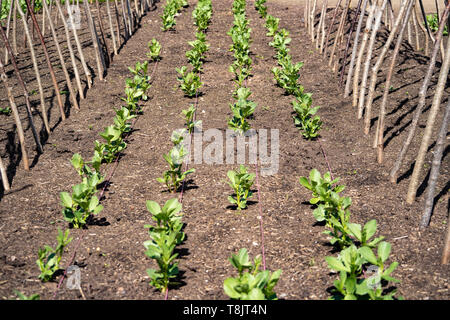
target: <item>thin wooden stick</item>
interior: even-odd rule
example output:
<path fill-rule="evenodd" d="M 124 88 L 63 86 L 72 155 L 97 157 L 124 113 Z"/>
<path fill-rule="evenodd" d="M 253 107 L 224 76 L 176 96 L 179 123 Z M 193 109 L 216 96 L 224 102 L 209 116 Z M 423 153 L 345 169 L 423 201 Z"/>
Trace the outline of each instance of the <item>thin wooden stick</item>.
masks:
<path fill-rule="evenodd" d="M 114 55 L 118 55 L 116 42 L 114 31 L 112 22 L 112 18 L 110 8 L 109 1 L 106 1 L 107 10 L 108 20 L 110 28 L 110 32 L 112 39 L 113 45 L 113 49 Z"/>
<path fill-rule="evenodd" d="M 338 0 L 337 4 L 334 11 L 332 20 L 327 32 L 327 34 L 325 42 L 325 46 L 324 50 L 323 55 L 326 56 L 328 45 L 328 43 L 329 37 L 333 29 L 335 20 L 336 18 L 337 12 L 341 3 L 342 0 Z"/>
<path fill-rule="evenodd" d="M 444 248 L 443 250 L 442 261 L 441 261 L 443 265 L 445 265 L 449 263 L 450 259 L 450 214 L 447 223 L 447 231 Z"/>
<path fill-rule="evenodd" d="M 106 69 L 105 61 L 104 60 L 103 53 L 101 50 L 97 33 L 95 28 L 95 24 L 93 20 L 88 2 L 89 1 L 84 1 L 86 14 L 93 44 L 94 48 L 97 65 L 98 75 L 101 82 L 104 78 L 104 74 Z"/>
<path fill-rule="evenodd" d="M 92 84 L 92 76 L 90 71 L 87 65 L 83 52 L 81 44 L 79 40 L 76 28 L 71 28 L 77 48 L 77 49 L 84 73 L 85 73 L 86 79 L 88 86 L 88 88 L 91 88 Z M 57 2 L 56 0 L 56 5 L 58 9 L 56 13 L 60 15 L 64 26 L 67 27 L 67 24 L 61 7 L 58 0 Z M 68 1 L 66 1 L 66 6 L 68 13 L 70 21 L 73 21 L 72 13 L 68 5 Z M 70 43 L 71 42 L 70 37 L 70 35 L 66 33 L 66 41 Z M 84 98 L 84 91 L 80 91 L 80 96 L 83 100 Z"/>
<path fill-rule="evenodd" d="M 39 139 L 39 135 L 37 133 L 32 116 L 31 105 L 29 100 L 28 91 L 21 75 L 15 58 L 13 54 L 7 38 L 2 27 L 0 27 L 0 34 L 3 41 L 4 45 L 9 52 L 11 57 L 11 61 L 13 65 L 16 74 L 18 78 L 19 83 L 23 89 L 23 93 L 26 103 L 26 109 L 30 127 L 31 127 L 36 146 L 38 153 L 43 153 L 42 145 Z M 1 59 L 0 62 L 1 64 Z"/>
<path fill-rule="evenodd" d="M 108 46 L 106 41 L 104 29 L 102 20 L 103 20 L 101 11 L 100 9 L 98 0 L 95 0 L 96 4 L 97 11 L 98 15 L 98 18 L 100 33 L 102 39 L 103 45 L 105 49 L 106 63 L 107 68 L 110 64 L 110 58 L 111 56 L 109 52 Z"/>
<path fill-rule="evenodd" d="M 428 182 L 428 191 L 426 197 L 425 207 L 421 222 L 421 228 L 424 228 L 428 226 L 430 221 L 433 208 L 435 191 L 437 181 L 439 174 L 440 167 L 443 155 L 448 125 L 450 118 L 450 98 L 449 100 L 444 113 L 444 117 L 442 123 L 441 128 L 438 135 L 434 152 L 431 170 L 430 175 Z"/>
<path fill-rule="evenodd" d="M 19 4 L 18 0 L 15 0 L 18 7 L 18 11 L 22 19 L 23 24 L 26 38 L 28 41 L 30 52 L 32 62 L 35 73 L 37 83 L 39 92 L 41 109 L 41 112 L 45 128 L 47 133 L 50 134 L 50 129 L 47 114 L 47 110 L 45 101 L 44 92 L 42 85 L 38 64 L 36 58 L 34 47 L 30 33 L 26 21 L 25 16 Z"/>
<path fill-rule="evenodd" d="M 312 9 L 310 17 L 311 22 L 311 41 L 314 42 L 314 37 L 315 37 L 314 33 L 314 29 L 315 13 L 317 1 L 318 0 L 314 0 Z"/>
<path fill-rule="evenodd" d="M 13 2 L 14 2 L 13 23 L 13 33 L 12 42 L 13 50 L 10 50 L 16 54 L 16 55 L 18 54 L 17 45 L 17 7 L 14 0 L 10 0 Z M 12 54 L 14 53 L 9 53 Z"/>
<path fill-rule="evenodd" d="M 365 49 L 369 35 L 369 31 L 371 30 L 373 22 L 374 13 L 377 5 L 373 4 L 369 10 L 369 16 L 366 22 L 366 24 L 361 45 L 357 59 L 355 69 L 355 73 L 353 79 L 353 95 L 352 106 L 355 107 L 358 105 L 358 95 L 359 75 L 362 61 Z"/>
<path fill-rule="evenodd" d="M 13 10 L 14 1 L 11 1 L 10 4 L 9 13 L 8 13 L 6 29 L 6 36 L 9 40 L 10 23 Z M 7 65 L 9 61 L 8 54 L 8 50 L 5 50 L 5 65 Z M 0 4 L 0 9 L 1 7 L 1 2 Z"/>
<path fill-rule="evenodd" d="M 72 102 L 75 108 L 79 110 L 79 107 L 76 95 L 73 88 L 70 77 L 65 62 L 59 43 L 59 42 L 55 29 L 54 31 L 53 23 L 48 11 L 47 5 L 45 0 L 43 2 L 42 0 L 44 10 L 43 14 L 45 18 L 46 13 L 48 17 L 53 39 L 55 44 L 62 69 L 65 76 L 67 85 L 69 90 L 69 93 L 72 99 Z M 79 91 L 80 92 L 80 96 L 84 96 L 79 76 L 78 71 L 75 64 L 74 68 L 75 76 Z M 72 46 L 69 41 L 68 46 L 71 57 L 71 60 L 74 61 Z M 69 33 L 66 29 L 66 35 Z"/>
<path fill-rule="evenodd" d="M 325 26 L 326 22 L 327 8 L 325 8 L 323 22 L 321 28 L 321 38 L 320 49 L 320 53 L 322 54 L 324 49 L 325 35 Z"/>
<path fill-rule="evenodd" d="M 426 95 L 433 72 L 435 65 L 439 48 L 438 43 L 441 41 L 443 32 L 445 26 L 445 22 L 440 24 L 432 53 L 430 62 L 421 87 L 419 91 L 419 101 L 414 115 L 412 121 L 408 135 L 404 142 L 396 160 L 390 172 L 389 178 L 392 183 L 396 183 L 398 176 L 398 172 L 415 134 L 419 119 L 422 113 L 426 100 Z M 444 12 L 444 17 L 449 17 L 449 6 L 447 6 Z"/>
<path fill-rule="evenodd" d="M 428 116 L 427 123 L 422 140 L 411 178 L 408 190 L 407 199 L 406 198 L 407 203 L 411 204 L 415 201 L 417 187 L 419 182 L 419 177 L 424 163 L 425 157 L 431 136 L 433 127 L 439 108 L 441 101 L 442 96 L 448 80 L 448 75 L 450 64 L 450 54 L 446 54 L 442 67 L 440 71 L 439 78 L 436 90 L 431 108 Z M 446 52 L 450 52 L 450 41 L 447 41 L 447 45 Z"/>
<path fill-rule="evenodd" d="M 377 143 L 377 160 L 380 165 L 383 161 L 384 151 L 383 153 L 384 146 L 383 146 L 385 122 L 386 108 L 390 87 L 393 72 L 398 54 L 400 50 L 405 29 L 411 12 L 413 1 L 409 1 L 406 13 L 401 26 L 398 36 L 395 48 L 392 55 L 390 67 L 387 76 L 384 90 L 383 99 L 380 107 L 380 111 L 378 123 L 378 135 L 375 135 Z"/>
<path fill-rule="evenodd" d="M 15 102 L 14 97 L 11 93 L 11 89 L 7 81 L 7 76 L 3 65 L 0 59 L 0 77 L 2 80 L 6 89 L 12 112 L 15 122 L 20 145 L 22 153 L 23 165 L 25 170 L 29 172 L 29 165 L 28 154 L 26 150 L 26 146 L 23 129 L 17 108 Z M 8 181 L 7 177 L 5 181 Z"/>
<path fill-rule="evenodd" d="M 368 97 L 366 107 L 366 111 L 364 117 L 364 132 L 367 136 L 370 130 L 371 113 L 377 79 L 378 72 L 382 65 L 387 54 L 394 39 L 401 22 L 404 16 L 405 11 L 406 7 L 404 1 L 401 6 L 400 10 L 392 29 L 386 42 L 381 52 L 375 65 L 372 69 L 370 84 L 368 93 Z M 415 0 L 408 0 L 413 1 Z"/>
<path fill-rule="evenodd" d="M 318 26 L 316 34 L 317 34 L 316 41 L 316 49 L 319 49 L 319 38 L 322 27 L 322 26 L 326 12 L 327 4 L 328 0 L 324 0 L 322 5 L 322 9 Z"/>
<path fill-rule="evenodd" d="M 59 108 L 62 121 L 65 121 L 66 117 L 60 91 L 53 68 L 44 39 L 41 32 L 36 18 L 34 14 L 33 10 L 30 5 L 30 0 L 25 0 L 26 2 L 27 8 L 29 12 L 35 29 L 38 35 L 47 63 L 51 77 L 57 100 Z"/>
<path fill-rule="evenodd" d="M 358 104 L 358 119 L 362 118 L 364 107 L 364 102 L 367 85 L 368 74 L 372 58 L 373 48 L 376 40 L 376 36 L 381 22 L 382 13 L 386 6 L 388 0 L 384 0 L 381 7 L 380 7 L 375 15 L 375 22 L 372 31 L 366 56 L 366 61 L 365 61 L 363 73 L 360 88 L 360 92 Z"/>
<path fill-rule="evenodd" d="M 116 25 L 117 39 L 117 48 L 120 48 L 121 44 L 120 31 L 120 14 L 118 6 L 117 0 L 114 0 L 114 5 L 116 21 Z"/>
<path fill-rule="evenodd" d="M 419 33 L 417 24 L 416 15 L 417 14 L 413 14 L 412 17 L 414 29 L 415 37 L 416 50 L 419 51 L 420 49 Z M 414 2 L 414 12 L 416 11 L 415 7 L 416 5 Z"/>
<path fill-rule="evenodd" d="M 355 35 L 353 46 L 351 59 L 349 67 L 349 70 L 347 75 L 345 88 L 344 91 L 344 96 L 345 98 L 349 96 L 350 90 L 351 81 L 353 74 L 356 56 L 358 51 L 359 36 L 360 36 L 361 31 L 368 1 L 369 0 L 363 0 L 363 2 L 361 12 L 359 18 L 357 29 Z"/>
<path fill-rule="evenodd" d="M 350 4 L 350 0 L 347 0 L 345 5 L 344 10 L 341 15 L 341 18 L 336 35 L 331 54 L 330 55 L 329 61 L 328 65 L 331 66 L 335 53 L 337 47 L 340 42 L 340 40 L 343 30 L 345 22 L 345 19 L 347 15 L 348 9 Z"/>
<path fill-rule="evenodd" d="M 347 39 L 345 50 L 343 52 L 340 58 L 341 63 L 341 67 L 339 84 L 342 88 L 346 64 L 348 52 L 350 45 L 351 40 L 360 11 L 362 0 L 359 0 L 355 11 L 355 15 L 353 19 Z"/>

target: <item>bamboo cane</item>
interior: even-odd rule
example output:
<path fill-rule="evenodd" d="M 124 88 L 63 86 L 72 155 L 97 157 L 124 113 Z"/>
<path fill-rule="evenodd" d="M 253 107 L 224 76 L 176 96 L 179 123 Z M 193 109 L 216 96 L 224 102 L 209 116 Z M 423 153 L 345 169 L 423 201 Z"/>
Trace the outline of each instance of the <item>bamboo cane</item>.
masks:
<path fill-rule="evenodd" d="M 339 42 L 340 42 L 340 38 L 343 31 L 345 19 L 347 15 L 348 9 L 350 4 L 350 0 L 347 0 L 344 8 L 345 8 L 341 15 L 341 18 L 336 35 L 331 54 L 330 55 L 329 61 L 328 65 L 331 66 L 335 54 L 336 48 Z"/>
<path fill-rule="evenodd" d="M 311 42 L 314 42 L 314 36 L 315 38 L 314 30 L 315 12 L 316 8 L 317 0 L 314 0 L 312 9 L 310 17 L 311 22 Z"/>

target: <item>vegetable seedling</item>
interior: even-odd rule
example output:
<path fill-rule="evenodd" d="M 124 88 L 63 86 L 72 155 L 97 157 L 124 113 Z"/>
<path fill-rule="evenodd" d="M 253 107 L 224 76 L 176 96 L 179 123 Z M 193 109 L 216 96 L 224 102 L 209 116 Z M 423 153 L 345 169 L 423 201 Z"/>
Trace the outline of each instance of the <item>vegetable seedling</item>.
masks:
<path fill-rule="evenodd" d="M 244 165 L 240 165 L 239 170 L 235 171 L 231 170 L 226 173 L 230 181 L 228 183 L 233 190 L 236 197 L 230 196 L 229 195 L 228 199 L 230 203 L 236 205 L 239 211 L 247 207 L 247 199 L 253 195 L 252 191 L 250 190 L 255 178 L 255 174 L 251 173 L 248 173 L 248 169 Z"/>
<path fill-rule="evenodd" d="M 238 270 L 239 275 L 235 278 L 231 277 L 226 279 L 224 282 L 224 291 L 232 300 L 278 300 L 274 289 L 281 275 L 282 270 L 280 269 L 272 273 L 268 270 L 262 271 L 258 271 L 262 261 L 260 254 L 255 258 L 253 264 L 249 260 L 247 249 L 243 248 L 239 250 L 238 254 L 233 254 L 229 260 L 233 266 Z"/>

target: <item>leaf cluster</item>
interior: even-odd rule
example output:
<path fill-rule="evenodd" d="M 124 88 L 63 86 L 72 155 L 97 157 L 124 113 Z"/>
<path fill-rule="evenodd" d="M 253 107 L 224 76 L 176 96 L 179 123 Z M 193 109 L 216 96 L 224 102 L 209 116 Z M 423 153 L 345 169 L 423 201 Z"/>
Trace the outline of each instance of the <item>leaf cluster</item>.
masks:
<path fill-rule="evenodd" d="M 235 171 L 231 170 L 226 173 L 230 181 L 228 183 L 234 192 L 234 196 L 229 196 L 228 199 L 230 203 L 236 205 L 239 211 L 247 207 L 247 199 L 253 195 L 251 188 L 254 182 L 255 174 L 251 173 L 248 173 L 248 169 L 244 165 L 240 165 L 239 169 Z"/>
<path fill-rule="evenodd" d="M 254 102 L 248 99 L 251 94 L 251 90 L 245 87 L 241 87 L 236 91 L 235 102 L 232 104 L 230 104 L 230 108 L 234 116 L 228 121 L 228 125 L 230 129 L 237 131 L 241 135 L 250 129 L 250 125 L 247 120 L 252 116 L 256 108 L 257 104 Z"/>
<path fill-rule="evenodd" d="M 174 146 L 168 153 L 163 155 L 164 158 L 169 165 L 169 169 L 163 173 L 163 177 L 157 178 L 157 181 L 165 184 L 170 192 L 176 192 L 187 175 L 195 172 L 195 169 L 190 169 L 186 171 L 182 172 L 183 162 L 187 154 L 187 153 L 184 147 L 183 140 L 183 132 L 180 133 L 176 131 L 173 132 L 171 139 L 174 145 Z"/>
<path fill-rule="evenodd" d="M 152 214 L 152 218 L 156 223 L 156 225 L 145 225 L 144 227 L 149 229 L 150 240 L 145 241 L 143 244 L 146 250 L 146 255 L 157 262 L 159 269 L 147 269 L 147 273 L 151 279 L 149 284 L 164 292 L 167 290 L 170 284 L 177 284 L 171 280 L 177 276 L 178 272 L 178 262 L 174 261 L 177 258 L 178 254 L 174 252 L 175 247 L 183 242 L 185 235 L 182 231 L 183 226 L 181 213 L 182 205 L 175 197 L 167 201 L 162 208 L 156 201 L 146 201 L 147 210 Z"/>
<path fill-rule="evenodd" d="M 251 264 L 246 248 L 243 248 L 239 250 L 238 254 L 233 254 L 229 260 L 233 267 L 237 269 L 239 274 L 238 277 L 232 278 L 234 277 L 227 278 L 224 282 L 224 291 L 232 300 L 278 300 L 274 289 L 280 277 L 282 270 L 280 269 L 272 273 L 269 270 L 259 271 L 262 260 L 260 255 L 257 256 Z"/>
<path fill-rule="evenodd" d="M 73 238 L 69 238 L 69 230 L 66 230 L 64 233 L 58 228 L 57 243 L 55 249 L 45 244 L 44 248 L 39 248 L 38 253 L 38 259 L 36 262 L 41 272 L 39 278 L 42 282 L 46 282 L 52 279 L 55 273 L 59 270 L 59 266 L 65 247 L 71 242 Z M 25 300 L 30 300 L 28 299 L 22 299 Z"/>
<path fill-rule="evenodd" d="M 332 299 L 368 299 L 372 300 L 387 299 L 393 299 L 395 290 L 385 294 L 382 285 L 388 282 L 400 282 L 389 276 L 398 265 L 396 261 L 389 266 L 385 266 L 390 253 L 391 245 L 385 241 L 383 236 L 373 238 L 377 230 L 377 223 L 375 219 L 368 221 L 364 226 L 350 222 L 350 212 L 351 198 L 338 195 L 346 188 L 342 185 L 337 185 L 339 178 L 332 180 L 330 173 L 324 173 L 323 179 L 317 168 L 310 171 L 310 179 L 300 176 L 300 184 L 312 192 L 313 196 L 310 200 L 310 204 L 317 205 L 313 213 L 317 221 L 324 221 L 329 230 L 323 232 L 331 237 L 330 243 L 341 250 L 338 257 L 326 257 L 325 259 L 331 269 L 340 272 L 339 279 L 334 282 L 334 286 Z M 365 279 L 364 269 L 377 269 L 377 274 Z M 378 246 L 377 257 L 372 250 Z"/>

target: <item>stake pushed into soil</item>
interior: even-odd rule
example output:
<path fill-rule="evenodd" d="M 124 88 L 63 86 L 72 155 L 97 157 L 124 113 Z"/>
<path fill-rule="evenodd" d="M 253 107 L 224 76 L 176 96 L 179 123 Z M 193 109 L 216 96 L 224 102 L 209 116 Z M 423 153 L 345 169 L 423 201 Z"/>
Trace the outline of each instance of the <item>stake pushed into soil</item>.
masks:
<path fill-rule="evenodd" d="M 439 76 L 438 82 L 432 105 L 428 116 L 427 123 L 424 134 L 416 160 L 410 182 L 406 201 L 411 205 L 414 201 L 416 196 L 416 192 L 419 181 L 419 177 L 424 163 L 426 153 L 431 137 L 433 127 L 439 108 L 441 101 L 442 96 L 448 80 L 448 75 L 450 64 L 450 54 L 446 54 Z M 449 53 L 450 51 L 450 41 L 447 41 L 447 45 L 446 52 Z"/>
<path fill-rule="evenodd" d="M 371 111 L 377 78 L 378 72 L 382 65 L 390 47 L 394 39 L 401 22 L 404 16 L 406 6 L 401 6 L 399 13 L 392 29 L 380 55 L 379 56 L 377 61 L 375 65 L 372 69 L 369 91 L 368 92 L 368 96 L 364 118 L 364 122 L 365 126 L 364 129 L 364 133 L 367 135 L 370 129 Z M 413 1 L 415 0 L 408 0 Z"/>
<path fill-rule="evenodd" d="M 439 132 L 434 153 L 430 175 L 428 183 L 428 189 L 424 211 L 421 222 L 421 228 L 426 228 L 429 224 L 433 208 L 434 200 L 434 193 L 436 186 L 437 181 L 439 174 L 440 167 L 443 156 L 448 125 L 450 118 L 450 100 L 449 98 L 445 111 L 440 131 Z"/>
<path fill-rule="evenodd" d="M 386 108 L 390 87 L 392 77 L 397 57 L 401 47 L 404 33 L 411 11 L 413 2 L 411 0 L 408 4 L 407 10 L 404 18 L 402 24 L 392 56 L 391 61 L 390 67 L 386 79 L 382 103 L 381 103 L 378 123 L 377 130 L 375 137 L 377 144 L 377 159 L 378 163 L 382 164 L 384 155 L 383 148 L 384 132 L 385 122 Z"/>
<path fill-rule="evenodd" d="M 376 38 L 381 21 L 382 13 L 387 3 L 387 0 L 384 0 L 382 6 L 378 10 L 375 16 L 375 22 L 369 42 L 368 51 L 367 49 L 366 59 L 365 63 L 360 87 L 360 92 L 358 104 L 358 119 L 362 118 L 364 107 L 364 101 L 366 92 L 368 75 L 369 69 L 371 64 L 373 49 L 375 44 Z"/>
<path fill-rule="evenodd" d="M 432 76 L 436 61 L 439 48 L 438 42 L 441 41 L 445 23 L 442 23 L 443 19 L 439 27 L 430 62 L 425 76 L 421 87 L 419 91 L 419 101 L 412 122 L 408 135 L 403 144 L 395 163 L 390 172 L 390 180 L 393 184 L 397 182 L 398 172 L 415 134 L 419 119 L 422 113 L 423 107 L 424 109 L 426 99 L 426 95 L 430 81 Z M 448 4 L 444 12 L 444 16 L 449 16 L 450 7 Z"/>
<path fill-rule="evenodd" d="M 26 0 L 26 3 L 29 14 L 30 13 L 33 24 L 38 34 L 39 39 L 42 46 L 47 63 L 52 80 L 55 91 L 55 95 L 56 95 L 62 120 L 64 121 L 66 118 L 65 114 L 62 100 L 59 88 L 51 62 L 47 49 L 45 42 L 42 35 L 38 24 L 36 18 L 32 9 L 31 10 L 30 0 Z"/>
<path fill-rule="evenodd" d="M 23 89 L 23 93 L 26 103 L 26 109 L 30 127 L 31 127 L 36 146 L 38 153 L 43 153 L 43 149 L 38 135 L 35 127 L 32 115 L 31 109 L 31 105 L 29 100 L 28 91 L 22 77 L 16 62 L 16 60 L 13 54 L 10 46 L 3 29 L 0 23 L 0 34 L 2 38 L 4 44 L 6 48 L 9 52 L 11 57 L 11 61 L 13 65 L 16 74 L 19 82 Z"/>
<path fill-rule="evenodd" d="M 12 91 L 11 87 L 7 84 L 7 76 L 4 67 L 0 59 L 0 76 L 5 86 L 13 115 L 15 121 L 21 149 L 24 168 L 27 171 L 29 171 L 29 165 L 28 154 L 26 150 L 26 146 L 23 129 L 17 108 Z M 7 189 L 6 187 L 5 185 L 5 189 Z"/>
<path fill-rule="evenodd" d="M 358 51 L 358 45 L 361 29 L 362 27 L 368 1 L 369 0 L 363 0 L 363 2 L 357 28 L 353 45 L 351 60 L 350 62 L 348 74 L 347 75 L 345 88 L 344 92 L 344 96 L 345 98 L 349 96 L 350 90 L 350 86 L 354 68 L 355 63 L 356 55 Z M 344 66 L 345 68 L 345 63 Z"/>

